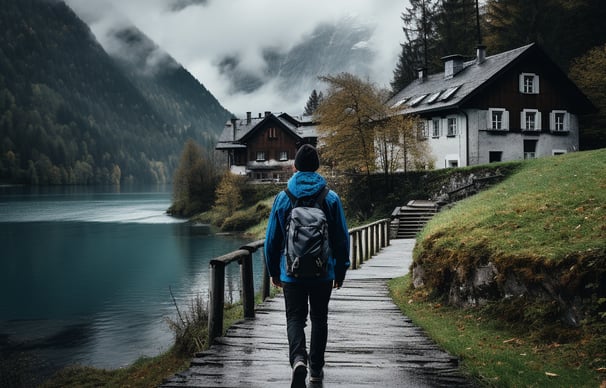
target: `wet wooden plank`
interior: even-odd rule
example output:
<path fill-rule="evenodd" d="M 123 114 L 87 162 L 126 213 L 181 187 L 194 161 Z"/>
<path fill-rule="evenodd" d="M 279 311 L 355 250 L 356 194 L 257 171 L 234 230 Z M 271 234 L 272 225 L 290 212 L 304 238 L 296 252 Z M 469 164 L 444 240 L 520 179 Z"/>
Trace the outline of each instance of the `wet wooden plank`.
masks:
<path fill-rule="evenodd" d="M 408 273 L 415 240 L 392 240 L 392 244 L 366 263 L 359 270 L 349 271 L 343 288 L 334 292 L 329 307 L 329 337 L 326 354 L 325 378 L 322 387 L 434 387 L 473 386 L 458 371 L 458 360 L 440 349 L 395 306 L 388 294 L 386 280 Z M 224 337 L 220 337 L 213 346 L 193 359 L 190 368 L 174 376 L 163 384 L 164 387 L 289 387 L 291 371 L 288 361 L 288 349 L 283 296 L 267 301 L 257 308 L 255 319 L 241 321 L 232 326 Z M 308 341 L 310 334 L 308 325 L 306 329 Z"/>

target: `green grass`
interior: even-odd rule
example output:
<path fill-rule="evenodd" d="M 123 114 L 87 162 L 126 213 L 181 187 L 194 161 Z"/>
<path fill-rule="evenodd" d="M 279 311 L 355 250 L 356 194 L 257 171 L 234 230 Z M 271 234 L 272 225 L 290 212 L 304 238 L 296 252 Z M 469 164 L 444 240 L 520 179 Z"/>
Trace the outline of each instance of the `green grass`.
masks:
<path fill-rule="evenodd" d="M 414 266 L 422 265 L 424 273 L 424 287 L 413 289 L 406 280 L 400 279 L 392 283 L 392 292 L 401 309 L 448 351 L 462 359 L 465 370 L 487 386 L 555 386 L 569 387 L 606 385 L 606 300 L 605 296 L 606 262 L 606 149 L 527 161 L 520 164 L 516 172 L 494 187 L 462 201 L 435 216 L 419 235 L 413 254 Z M 530 295 L 490 301 L 480 307 L 460 308 L 445 305 L 454 281 L 474 274 L 474 268 L 492 262 L 498 270 L 497 284 L 503 284 L 506 274 L 514 274 L 516 279 L 535 290 L 550 286 L 558 297 L 576 300 L 580 320 L 575 327 L 566 326 L 560 320 L 561 306 L 557 300 L 536 300 Z"/>
<path fill-rule="evenodd" d="M 481 246 L 490 251 L 492 257 L 524 257 L 559 260 L 572 253 L 579 253 L 606 248 L 606 150 L 571 153 L 561 156 L 537 159 L 523 163 L 517 173 L 494 188 L 460 202 L 453 209 L 439 214 L 427 226 L 419 237 L 421 242 L 428 240 L 447 250 L 463 251 L 467 254 Z M 415 256 L 422 254 L 420 249 Z"/>
<path fill-rule="evenodd" d="M 478 381 L 481 386 L 498 387 L 598 387 L 606 382 L 606 343 L 604 339 L 605 328 L 596 328 L 558 329 L 565 331 L 561 334 L 578 340 L 565 343 L 550 341 L 546 342 L 522 325 L 517 326 L 506 323 L 482 309 L 458 309 L 420 298 L 410 286 L 410 277 L 393 279 L 389 285 L 392 297 L 402 311 L 406 315 L 444 349 L 461 360 L 462 371 Z"/>

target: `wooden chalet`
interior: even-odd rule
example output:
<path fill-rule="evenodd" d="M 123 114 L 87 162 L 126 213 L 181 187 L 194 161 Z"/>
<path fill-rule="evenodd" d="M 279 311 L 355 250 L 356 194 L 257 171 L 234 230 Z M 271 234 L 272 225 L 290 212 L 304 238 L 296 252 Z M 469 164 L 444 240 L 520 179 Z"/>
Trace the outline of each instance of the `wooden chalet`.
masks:
<path fill-rule="evenodd" d="M 440 168 L 477 165 L 492 162 L 515 160 L 562 154 L 579 149 L 579 115 L 594 112 L 596 108 L 578 88 L 538 45 L 530 44 L 520 48 L 486 57 L 485 46 L 478 46 L 476 58 L 467 62 L 460 54 L 444 57 L 444 73 L 429 75 L 421 69 L 417 78 L 387 102 L 394 107 L 401 107 L 400 113 L 418 115 L 422 120 L 421 137 L 429 142 L 434 165 L 429 167 Z"/>
<path fill-rule="evenodd" d="M 294 158 L 298 147 L 306 143 L 316 146 L 317 140 L 316 126 L 309 116 L 294 116 L 284 113 L 276 115 L 270 112 L 254 117 L 247 111 L 246 119 L 231 118 L 225 125 L 223 131 L 215 148 L 226 153 L 228 166 L 233 174 L 245 175 L 254 181 L 285 182 L 293 173 Z"/>

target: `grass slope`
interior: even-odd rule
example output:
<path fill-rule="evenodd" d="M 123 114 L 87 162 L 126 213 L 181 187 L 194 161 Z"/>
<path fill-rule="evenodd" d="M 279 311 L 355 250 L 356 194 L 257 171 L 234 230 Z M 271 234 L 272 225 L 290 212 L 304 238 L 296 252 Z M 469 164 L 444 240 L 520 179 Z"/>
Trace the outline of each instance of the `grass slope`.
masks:
<path fill-rule="evenodd" d="M 487 386 L 606 386 L 606 149 L 533 160 L 522 163 L 518 171 L 506 180 L 490 189 L 460 202 L 452 208 L 435 216 L 418 237 L 414 253 L 414 265 L 422 265 L 425 272 L 425 286 L 414 290 L 409 279 L 398 279 L 391 284 L 392 295 L 403 311 L 451 353 L 461 357 L 465 369 Z M 493 301 L 481 307 L 462 309 L 445 305 L 453 277 L 461 273 L 467 273 L 489 261 L 495 264 L 501 274 L 511 271 L 525 281 L 539 284 L 548 276 L 555 278 L 557 291 L 583 301 L 582 319 L 577 327 L 564 327 L 553 314 L 556 304 L 525 297 L 521 303 L 509 300 Z"/>

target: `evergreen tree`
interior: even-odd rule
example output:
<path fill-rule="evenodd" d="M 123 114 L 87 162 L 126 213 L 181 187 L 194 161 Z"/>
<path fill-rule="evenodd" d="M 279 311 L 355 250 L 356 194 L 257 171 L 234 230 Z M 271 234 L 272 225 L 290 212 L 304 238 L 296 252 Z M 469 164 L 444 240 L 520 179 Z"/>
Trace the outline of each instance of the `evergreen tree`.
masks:
<path fill-rule="evenodd" d="M 560 65 L 564 70 L 568 69 L 573 59 L 582 55 L 592 48 L 602 44 L 606 41 L 606 29 L 602 26 L 606 16 L 606 9 L 602 0 L 548 0 L 536 1 L 514 0 L 488 0 L 486 4 L 485 24 L 486 44 L 489 50 L 495 52 L 500 52 L 512 49 L 533 42 L 540 44 L 554 61 Z"/>
<path fill-rule="evenodd" d="M 436 0 L 410 0 L 410 6 L 402 13 L 401 18 L 404 24 L 403 29 L 405 37 L 405 42 L 401 46 L 402 50 L 398 59 L 398 62 L 394 71 L 394 77 L 391 83 L 392 91 L 395 94 L 403 87 L 415 79 L 419 68 L 425 68 L 430 72 L 437 71 L 440 65 L 439 58 L 444 55 L 436 52 L 437 40 L 436 20 L 439 8 L 439 2 Z"/>
<path fill-rule="evenodd" d="M 581 125 L 583 129 L 581 133 L 580 144 L 581 149 L 596 149 L 606 147 L 606 71 L 606 43 L 591 50 L 584 56 L 575 60 L 571 66 L 570 77 L 583 91 L 596 106 L 600 110 L 596 113 L 585 117 L 581 117 Z"/>
<path fill-rule="evenodd" d="M 320 91 L 319 93 L 314 89 L 309 97 L 304 110 L 304 115 L 310 116 L 314 114 L 323 99 L 323 93 Z"/>
<path fill-rule="evenodd" d="M 436 45 L 436 49 L 443 56 L 453 54 L 460 54 L 470 56 L 475 56 L 474 50 L 478 43 L 476 11 L 476 0 L 443 0 L 441 6 L 437 12 L 436 21 L 436 31 L 438 38 Z"/>

